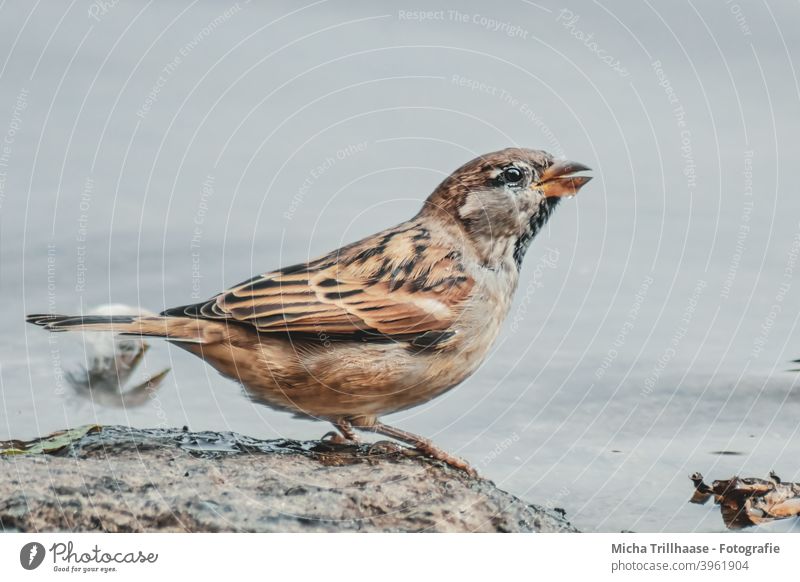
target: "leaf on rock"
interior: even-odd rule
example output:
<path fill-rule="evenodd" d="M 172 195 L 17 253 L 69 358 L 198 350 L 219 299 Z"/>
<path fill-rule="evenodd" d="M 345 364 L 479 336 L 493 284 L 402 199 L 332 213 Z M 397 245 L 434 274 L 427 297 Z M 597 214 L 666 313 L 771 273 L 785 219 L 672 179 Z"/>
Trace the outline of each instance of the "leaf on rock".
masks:
<path fill-rule="evenodd" d="M 0 441 L 0 455 L 39 454 L 51 454 L 60 451 L 74 442 L 79 440 L 88 434 L 100 431 L 102 427 L 94 424 L 77 427 L 72 429 L 55 432 L 47 436 L 27 441 L 16 440 Z"/>

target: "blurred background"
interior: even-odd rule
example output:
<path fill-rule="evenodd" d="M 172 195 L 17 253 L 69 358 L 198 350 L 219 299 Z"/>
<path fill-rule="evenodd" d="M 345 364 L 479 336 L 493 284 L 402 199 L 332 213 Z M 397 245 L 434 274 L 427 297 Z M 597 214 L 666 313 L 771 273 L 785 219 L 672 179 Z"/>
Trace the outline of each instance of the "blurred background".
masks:
<path fill-rule="evenodd" d="M 543 149 L 594 167 L 596 179 L 575 198 L 564 202 L 527 255 L 515 304 L 488 362 L 462 386 L 424 406 L 386 418 L 389 423 L 422 434 L 468 460 L 501 487 L 531 502 L 565 509 L 575 526 L 588 531 L 715 531 L 724 529 L 716 509 L 688 505 L 691 472 L 700 471 L 710 479 L 778 473 L 785 480 L 800 480 L 800 375 L 787 372 L 800 353 L 800 199 L 795 182 L 800 150 L 800 86 L 794 65 L 800 48 L 800 4 L 779 2 L 494 2 L 251 2 L 80 0 L 0 3 L 0 438 L 26 438 L 92 422 L 230 430 L 257 437 L 319 438 L 329 426 L 295 419 L 247 401 L 239 387 L 175 346 L 154 342 L 140 365 L 138 382 L 171 367 L 159 390 L 137 406 L 115 406 L 78 395 L 66 378 L 91 358 L 82 336 L 46 333 L 24 323 L 25 312 L 84 312 L 100 304 L 122 303 L 155 311 L 203 299 L 253 274 L 298 263 L 410 217 L 441 179 L 471 157 L 513 145 Z M 771 531 L 798 528 L 787 521 Z"/>

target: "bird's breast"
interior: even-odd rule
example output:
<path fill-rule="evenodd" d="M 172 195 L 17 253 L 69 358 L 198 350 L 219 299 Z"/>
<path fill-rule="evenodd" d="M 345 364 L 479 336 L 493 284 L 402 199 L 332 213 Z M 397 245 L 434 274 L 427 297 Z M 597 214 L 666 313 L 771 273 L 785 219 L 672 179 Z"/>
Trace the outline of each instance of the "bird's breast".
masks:
<path fill-rule="evenodd" d="M 518 281 L 518 275 L 515 268 L 505 265 L 494 270 L 484 269 L 472 273 L 475 283 L 470 298 L 453 327 L 455 334 L 452 348 L 458 351 L 462 360 L 459 364 L 464 366 L 471 373 L 483 360 L 497 337 L 510 309 Z"/>

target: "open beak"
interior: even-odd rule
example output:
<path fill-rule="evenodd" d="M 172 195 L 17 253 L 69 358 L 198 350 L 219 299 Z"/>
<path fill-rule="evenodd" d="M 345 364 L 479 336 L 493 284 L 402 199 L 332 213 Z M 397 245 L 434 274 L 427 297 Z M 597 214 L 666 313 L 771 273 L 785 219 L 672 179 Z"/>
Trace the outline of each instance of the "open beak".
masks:
<path fill-rule="evenodd" d="M 579 189 L 591 180 L 592 176 L 583 176 L 575 175 L 576 173 L 590 170 L 590 168 L 582 164 L 571 161 L 562 160 L 556 162 L 545 170 L 540 179 L 533 187 L 542 191 L 546 197 L 570 197 L 575 195 Z"/>

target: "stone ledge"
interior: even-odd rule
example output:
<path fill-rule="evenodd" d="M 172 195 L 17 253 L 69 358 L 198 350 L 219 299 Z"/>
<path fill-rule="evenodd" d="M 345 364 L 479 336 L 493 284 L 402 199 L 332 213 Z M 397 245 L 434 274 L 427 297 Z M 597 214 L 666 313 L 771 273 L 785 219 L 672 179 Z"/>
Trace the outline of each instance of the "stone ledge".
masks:
<path fill-rule="evenodd" d="M 559 513 L 526 503 L 484 479 L 474 478 L 435 461 L 398 453 L 377 454 L 366 446 L 346 446 L 286 440 L 263 441 L 232 433 L 196 432 L 174 429 L 137 429 L 111 426 L 92 428 L 49 450 L 38 442 L 35 447 L 47 453 L 0 454 L 0 530 L 34 532 L 44 531 L 159 532 L 345 532 L 551 532 L 576 531 Z"/>

